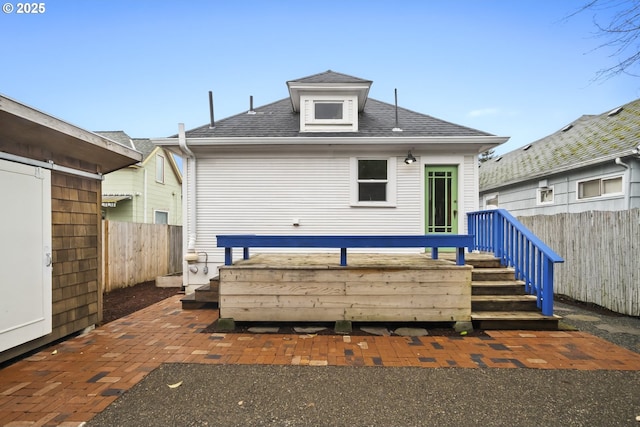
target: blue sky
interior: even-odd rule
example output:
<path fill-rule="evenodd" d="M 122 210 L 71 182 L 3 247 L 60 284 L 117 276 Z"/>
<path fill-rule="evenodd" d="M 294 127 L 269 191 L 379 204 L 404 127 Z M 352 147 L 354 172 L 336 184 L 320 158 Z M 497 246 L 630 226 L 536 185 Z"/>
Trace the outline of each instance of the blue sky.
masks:
<path fill-rule="evenodd" d="M 605 41 L 596 37 L 592 11 L 564 20 L 587 0 L 386 0 L 325 0 L 321 2 L 273 0 L 215 1 L 47 0 L 42 15 L 0 13 L 0 93 L 88 130 L 123 130 L 133 137 L 165 137 L 176 133 L 179 121 L 189 129 L 208 123 L 208 91 L 213 90 L 216 120 L 246 111 L 252 94 L 257 107 L 289 96 L 284 82 L 330 69 L 374 81 L 369 97 L 392 103 L 396 87 L 400 106 L 512 139 L 495 151 L 506 152 L 553 133 L 583 114 L 599 114 L 640 97 L 640 78 L 622 75 L 603 81 L 593 81 L 598 70 L 615 64 L 608 49 L 594 49 Z M 597 15 L 604 23 L 613 10 L 602 10 Z"/>

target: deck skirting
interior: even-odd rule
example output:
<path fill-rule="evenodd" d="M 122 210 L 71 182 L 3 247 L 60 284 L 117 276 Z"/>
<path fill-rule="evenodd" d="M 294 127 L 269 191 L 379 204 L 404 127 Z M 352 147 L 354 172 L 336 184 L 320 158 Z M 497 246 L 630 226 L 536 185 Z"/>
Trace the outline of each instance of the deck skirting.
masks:
<path fill-rule="evenodd" d="M 220 267 L 220 317 L 234 319 L 238 321 L 335 321 L 339 320 L 380 322 L 387 321 L 471 321 L 471 266 L 456 266 L 452 261 L 431 259 L 423 254 L 353 254 L 349 266 L 337 265 L 334 254 L 259 254 L 247 260 L 238 261 L 234 265 Z"/>

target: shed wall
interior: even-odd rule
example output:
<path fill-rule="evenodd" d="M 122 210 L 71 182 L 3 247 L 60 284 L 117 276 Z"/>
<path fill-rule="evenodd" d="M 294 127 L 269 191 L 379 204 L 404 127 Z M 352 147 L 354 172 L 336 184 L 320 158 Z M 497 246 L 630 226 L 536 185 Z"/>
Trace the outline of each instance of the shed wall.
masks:
<path fill-rule="evenodd" d="M 29 342 L 0 354 L 0 361 L 7 360 L 95 324 L 101 320 L 101 294 L 99 290 L 101 237 L 100 232 L 100 181 L 52 172 L 52 254 L 53 262 L 52 285 L 52 333 L 46 336 Z"/>

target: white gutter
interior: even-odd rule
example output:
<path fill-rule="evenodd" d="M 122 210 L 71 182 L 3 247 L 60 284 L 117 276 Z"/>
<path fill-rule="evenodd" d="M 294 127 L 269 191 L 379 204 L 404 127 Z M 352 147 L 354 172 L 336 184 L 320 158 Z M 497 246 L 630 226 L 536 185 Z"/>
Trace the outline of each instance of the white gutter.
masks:
<path fill-rule="evenodd" d="M 183 179 L 183 194 L 186 186 L 187 203 L 183 205 L 183 217 L 187 219 L 187 230 L 188 234 L 187 247 L 187 252 L 185 255 L 185 261 L 197 261 L 198 256 L 195 250 L 195 246 L 197 237 L 196 228 L 196 157 L 187 144 L 184 124 L 179 122 L 178 142 L 181 150 L 187 159 L 185 179 Z"/>
<path fill-rule="evenodd" d="M 314 137 L 241 137 L 190 138 L 190 146 L 194 147 L 199 146 L 246 146 L 257 145 L 261 146 L 270 145 L 308 145 L 312 146 L 325 144 L 336 145 L 377 145 L 400 144 L 420 145 L 447 144 L 481 144 L 498 145 L 507 141 L 509 137 L 490 136 L 446 137 L 333 137 L 312 136 Z M 165 146 L 175 145 L 175 138 L 155 138 L 151 140 L 155 145 Z"/>

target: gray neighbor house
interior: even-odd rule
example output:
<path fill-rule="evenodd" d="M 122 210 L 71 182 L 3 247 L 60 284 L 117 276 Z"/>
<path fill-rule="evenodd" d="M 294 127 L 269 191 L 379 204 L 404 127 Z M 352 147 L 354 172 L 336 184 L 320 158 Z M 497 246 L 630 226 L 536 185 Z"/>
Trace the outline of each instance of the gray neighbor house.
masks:
<path fill-rule="evenodd" d="M 584 115 L 556 132 L 541 139 L 481 164 L 479 178 L 480 198 L 479 205 L 483 208 L 504 208 L 516 216 L 547 215 L 593 211 L 619 211 L 640 208 L 640 98 L 598 115 Z"/>
<path fill-rule="evenodd" d="M 548 136 L 481 164 L 479 169 L 480 207 L 484 209 L 498 208 L 507 210 L 562 257 L 566 261 L 555 270 L 554 293 L 601 306 L 619 313 L 635 316 L 640 316 L 640 275 L 637 265 L 637 244 L 640 234 L 640 99 L 596 115 L 585 115 Z"/>

